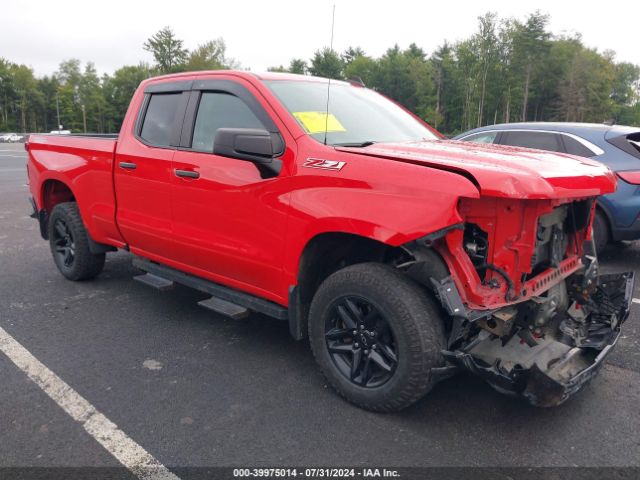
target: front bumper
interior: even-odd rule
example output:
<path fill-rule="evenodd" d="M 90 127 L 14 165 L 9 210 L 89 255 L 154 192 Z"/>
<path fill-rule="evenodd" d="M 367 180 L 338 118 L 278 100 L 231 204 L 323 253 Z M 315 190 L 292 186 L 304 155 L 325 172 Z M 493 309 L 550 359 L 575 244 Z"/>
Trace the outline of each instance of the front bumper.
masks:
<path fill-rule="evenodd" d="M 515 338 L 513 345 L 501 344 L 509 350 L 519 349 L 532 360 L 527 368 L 517 364 L 512 368 L 506 369 L 499 359 L 491 363 L 487 362 L 487 357 L 472 351 L 448 351 L 443 353 L 451 364 L 479 375 L 500 392 L 522 396 L 534 405 L 544 407 L 556 406 L 562 403 L 588 383 L 597 373 L 602 366 L 605 358 L 612 350 L 619 338 L 621 325 L 628 318 L 635 279 L 633 272 L 600 276 L 598 289 L 594 297 L 594 309 L 590 314 L 588 334 L 581 342 L 579 346 L 568 346 L 556 339 L 547 339 L 545 345 L 541 345 L 537 351 Z M 485 343 L 491 343 L 500 339 L 487 339 Z M 555 352 L 561 352 L 561 355 L 553 356 Z"/>

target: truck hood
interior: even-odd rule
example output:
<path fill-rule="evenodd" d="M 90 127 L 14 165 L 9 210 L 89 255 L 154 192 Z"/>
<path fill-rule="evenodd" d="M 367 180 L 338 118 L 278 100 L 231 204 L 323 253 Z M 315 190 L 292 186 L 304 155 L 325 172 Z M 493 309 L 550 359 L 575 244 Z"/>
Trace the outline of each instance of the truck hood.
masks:
<path fill-rule="evenodd" d="M 598 162 L 580 157 L 559 153 L 500 145 L 487 145 L 468 142 L 445 140 L 396 143 L 378 143 L 364 148 L 336 147 L 340 151 L 417 164 L 460 173 L 473 181 L 483 195 L 514 198 L 541 199 L 597 196 L 615 191 L 616 183 L 615 176 L 608 167 Z"/>

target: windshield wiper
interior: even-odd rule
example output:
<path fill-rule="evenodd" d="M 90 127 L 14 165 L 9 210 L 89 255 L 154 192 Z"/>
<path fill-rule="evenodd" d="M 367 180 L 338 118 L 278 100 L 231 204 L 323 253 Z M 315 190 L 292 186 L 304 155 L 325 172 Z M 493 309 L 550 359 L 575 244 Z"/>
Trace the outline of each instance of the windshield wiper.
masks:
<path fill-rule="evenodd" d="M 372 145 L 377 142 L 371 141 L 366 141 L 362 142 L 354 142 L 338 143 L 334 143 L 333 146 L 352 147 L 363 148 Z"/>

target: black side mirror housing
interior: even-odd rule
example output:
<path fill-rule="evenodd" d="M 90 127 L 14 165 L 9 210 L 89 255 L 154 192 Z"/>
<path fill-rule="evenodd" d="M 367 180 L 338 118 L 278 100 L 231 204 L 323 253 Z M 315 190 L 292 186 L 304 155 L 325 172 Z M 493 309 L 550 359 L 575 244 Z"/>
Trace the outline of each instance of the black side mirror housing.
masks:
<path fill-rule="evenodd" d="M 219 128 L 215 134 L 213 154 L 253 162 L 261 173 L 262 178 L 270 178 L 279 175 L 282 167 L 282 161 L 276 158 L 284 153 L 284 142 L 279 133 L 260 129 L 234 128 Z"/>
<path fill-rule="evenodd" d="M 275 158 L 284 152 L 284 143 L 279 133 L 272 133 L 266 130 L 260 129 L 234 128 L 219 128 L 215 134 L 213 152 L 216 155 L 248 161 L 255 163 L 263 174 L 270 172 L 276 177 L 279 173 L 282 165 L 282 161 Z"/>

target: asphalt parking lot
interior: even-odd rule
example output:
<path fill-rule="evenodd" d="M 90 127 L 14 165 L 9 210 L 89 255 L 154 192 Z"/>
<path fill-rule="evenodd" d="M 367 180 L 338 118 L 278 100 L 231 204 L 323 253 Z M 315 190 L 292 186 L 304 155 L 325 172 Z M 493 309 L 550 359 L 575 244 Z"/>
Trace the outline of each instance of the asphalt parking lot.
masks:
<path fill-rule="evenodd" d="M 183 287 L 162 294 L 131 280 L 136 273 L 129 254 L 121 251 L 108 257 L 104 272 L 94 281 L 75 283 L 64 280 L 53 265 L 47 243 L 40 238 L 36 221 L 30 218 L 23 145 L 0 144 L 0 327 L 166 467 L 326 465 L 330 466 L 640 466 L 640 305 L 635 305 L 619 344 L 598 377 L 585 390 L 559 408 L 537 409 L 498 393 L 474 377 L 462 374 L 439 384 L 429 397 L 399 414 L 373 414 L 351 406 L 333 393 L 317 370 L 306 342 L 295 342 L 289 337 L 287 325 L 256 315 L 243 322 L 218 317 L 195 304 L 205 296 Z M 0 467 L 119 466 L 119 462 L 6 357 L 0 352 Z M 613 245 L 600 260 L 606 271 L 640 270 L 640 244 Z"/>

